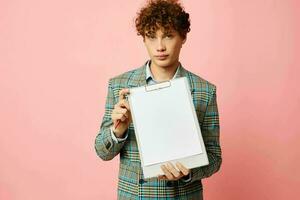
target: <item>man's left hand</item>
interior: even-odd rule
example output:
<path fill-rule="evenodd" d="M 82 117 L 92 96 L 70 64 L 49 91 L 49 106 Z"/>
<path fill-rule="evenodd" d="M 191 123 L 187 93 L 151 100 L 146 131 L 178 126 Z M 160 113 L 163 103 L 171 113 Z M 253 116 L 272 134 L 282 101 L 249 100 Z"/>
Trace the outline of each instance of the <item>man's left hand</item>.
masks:
<path fill-rule="evenodd" d="M 158 178 L 160 180 L 170 180 L 175 181 L 180 179 L 185 176 L 189 175 L 190 171 L 192 170 L 188 169 L 179 162 L 176 163 L 176 165 L 179 170 L 179 172 L 170 161 L 165 165 L 161 165 L 161 168 L 164 173 L 164 175 L 159 175 Z"/>

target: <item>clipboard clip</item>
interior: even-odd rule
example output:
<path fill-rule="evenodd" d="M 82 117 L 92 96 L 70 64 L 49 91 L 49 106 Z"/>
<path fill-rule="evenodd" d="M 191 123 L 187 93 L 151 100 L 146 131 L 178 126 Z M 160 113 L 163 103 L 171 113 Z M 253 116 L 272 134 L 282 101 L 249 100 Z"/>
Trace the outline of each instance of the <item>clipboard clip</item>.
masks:
<path fill-rule="evenodd" d="M 171 87 L 171 81 L 167 81 L 163 82 L 151 85 L 145 85 L 145 90 L 146 92 L 150 92 L 155 90 L 159 90 L 164 88 Z"/>

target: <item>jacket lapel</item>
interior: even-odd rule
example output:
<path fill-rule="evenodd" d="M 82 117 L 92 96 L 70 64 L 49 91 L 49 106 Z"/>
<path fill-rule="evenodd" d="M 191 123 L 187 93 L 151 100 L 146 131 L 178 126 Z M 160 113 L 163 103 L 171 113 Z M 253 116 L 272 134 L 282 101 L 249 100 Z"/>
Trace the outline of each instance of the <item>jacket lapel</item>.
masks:
<path fill-rule="evenodd" d="M 186 77 L 188 82 L 191 93 L 193 92 L 193 85 L 191 77 L 189 75 L 188 71 L 180 64 L 178 73 L 177 74 L 175 78 Z"/>
<path fill-rule="evenodd" d="M 128 84 L 129 88 L 134 87 L 142 86 L 146 85 L 146 62 L 144 65 L 135 70 L 129 79 Z"/>

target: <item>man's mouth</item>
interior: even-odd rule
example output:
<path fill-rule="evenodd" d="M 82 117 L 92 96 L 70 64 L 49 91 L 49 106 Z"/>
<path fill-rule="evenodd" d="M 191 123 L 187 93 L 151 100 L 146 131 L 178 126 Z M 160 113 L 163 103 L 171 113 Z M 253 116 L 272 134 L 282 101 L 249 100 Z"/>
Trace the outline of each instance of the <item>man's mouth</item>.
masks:
<path fill-rule="evenodd" d="M 164 60 L 169 56 L 166 54 L 162 54 L 160 55 L 156 55 L 155 57 L 159 60 Z"/>

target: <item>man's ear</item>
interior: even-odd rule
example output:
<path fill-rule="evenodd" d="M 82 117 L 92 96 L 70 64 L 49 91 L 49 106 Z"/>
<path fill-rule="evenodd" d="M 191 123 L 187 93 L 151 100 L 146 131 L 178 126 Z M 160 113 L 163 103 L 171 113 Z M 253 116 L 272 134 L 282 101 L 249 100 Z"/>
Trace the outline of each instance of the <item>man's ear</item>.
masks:
<path fill-rule="evenodd" d="M 186 42 L 187 38 L 188 37 L 185 37 L 182 42 L 183 45 L 185 42 Z"/>

